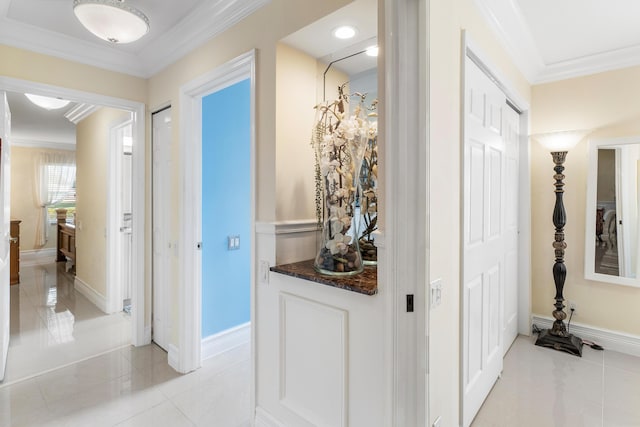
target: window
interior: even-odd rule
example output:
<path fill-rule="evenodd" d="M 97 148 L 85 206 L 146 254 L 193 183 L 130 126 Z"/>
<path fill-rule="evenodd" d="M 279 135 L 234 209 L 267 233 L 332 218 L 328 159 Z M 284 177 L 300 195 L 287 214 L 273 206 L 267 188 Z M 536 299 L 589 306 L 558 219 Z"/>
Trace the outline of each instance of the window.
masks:
<path fill-rule="evenodd" d="M 76 169 L 75 165 L 56 165 L 50 164 L 45 166 L 45 171 L 47 182 L 48 194 L 56 195 L 51 199 L 57 201 L 47 207 L 48 219 L 51 224 L 57 223 L 57 216 L 56 209 L 61 208 L 67 209 L 67 223 L 73 223 L 76 206 L 76 181 L 75 179 Z M 71 179 L 65 177 L 72 177 Z"/>

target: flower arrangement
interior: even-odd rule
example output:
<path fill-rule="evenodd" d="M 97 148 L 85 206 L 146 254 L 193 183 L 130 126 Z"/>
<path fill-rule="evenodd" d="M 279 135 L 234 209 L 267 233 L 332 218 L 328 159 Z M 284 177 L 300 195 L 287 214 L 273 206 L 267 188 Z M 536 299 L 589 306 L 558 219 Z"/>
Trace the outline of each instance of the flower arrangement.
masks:
<path fill-rule="evenodd" d="M 377 248 L 374 242 L 373 233 L 377 228 L 377 208 L 378 204 L 377 195 L 377 183 L 378 151 L 377 140 L 378 134 L 377 125 L 377 121 L 371 121 L 368 128 L 367 137 L 360 174 L 360 195 L 359 199 L 360 211 L 359 240 L 359 246 L 364 263 L 373 265 L 377 264 Z M 377 117 L 377 113 L 373 112 L 368 115 L 371 118 Z M 372 105 L 371 109 L 375 109 L 378 101 L 374 101 Z"/>
<path fill-rule="evenodd" d="M 316 105 L 317 117 L 312 138 L 312 144 L 316 151 L 316 209 L 322 228 L 322 241 L 314 265 L 316 270 L 322 273 L 343 275 L 356 274 L 364 270 L 353 219 L 362 159 L 369 133 L 369 122 L 364 116 L 364 110 L 361 106 L 364 96 L 360 95 L 361 101 L 350 116 L 344 111 L 349 95 L 344 94 L 344 84 L 339 90 L 339 99 L 329 104 Z"/>

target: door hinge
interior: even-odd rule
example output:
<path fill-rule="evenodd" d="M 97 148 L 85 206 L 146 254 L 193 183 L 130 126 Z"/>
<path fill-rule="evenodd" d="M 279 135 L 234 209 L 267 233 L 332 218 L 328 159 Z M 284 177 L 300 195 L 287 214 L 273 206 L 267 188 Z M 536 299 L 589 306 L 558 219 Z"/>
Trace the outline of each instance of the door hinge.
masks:
<path fill-rule="evenodd" d="M 414 295 L 412 294 L 407 294 L 406 297 L 406 311 L 409 312 L 414 312 Z"/>

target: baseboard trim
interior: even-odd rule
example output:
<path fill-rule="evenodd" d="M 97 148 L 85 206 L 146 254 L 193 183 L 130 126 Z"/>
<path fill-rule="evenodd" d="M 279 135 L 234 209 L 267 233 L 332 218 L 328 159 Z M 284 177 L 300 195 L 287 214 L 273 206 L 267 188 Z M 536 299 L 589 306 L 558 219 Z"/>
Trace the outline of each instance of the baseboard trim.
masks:
<path fill-rule="evenodd" d="M 96 291 L 86 283 L 82 280 L 76 276 L 74 282 L 74 287 L 78 292 L 84 296 L 104 313 L 109 315 L 107 308 L 107 302 L 106 297 L 102 295 Z"/>
<path fill-rule="evenodd" d="M 602 346 L 607 350 L 611 350 L 635 356 L 640 357 L 640 336 L 594 327 L 572 322 L 570 328 L 571 333 L 581 338 L 592 341 Z M 542 329 L 547 329 L 551 327 L 554 319 L 550 317 L 533 315 L 532 322 Z"/>
<path fill-rule="evenodd" d="M 247 323 L 234 327 L 203 339 L 201 343 L 201 360 L 205 360 L 230 350 L 239 346 L 250 342 L 251 334 L 251 323 L 247 321 Z"/>
<path fill-rule="evenodd" d="M 255 424 L 254 422 L 255 427 L 284 427 L 284 425 L 264 409 L 260 407 L 256 407 L 255 412 Z"/>
<path fill-rule="evenodd" d="M 47 248 L 43 249 L 28 250 L 20 251 L 20 264 L 23 266 L 28 266 L 38 264 L 54 262 L 56 258 L 57 254 L 57 248 Z"/>

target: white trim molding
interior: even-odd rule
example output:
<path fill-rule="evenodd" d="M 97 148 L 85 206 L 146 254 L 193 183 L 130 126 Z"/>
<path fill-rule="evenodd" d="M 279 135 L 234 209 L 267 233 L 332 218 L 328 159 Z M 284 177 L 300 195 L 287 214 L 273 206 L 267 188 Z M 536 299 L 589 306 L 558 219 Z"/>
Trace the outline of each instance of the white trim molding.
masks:
<path fill-rule="evenodd" d="M 262 407 L 256 407 L 255 412 L 255 427 L 286 427 Z"/>
<path fill-rule="evenodd" d="M 572 322 L 570 326 L 570 332 L 581 339 L 586 339 L 594 342 L 600 345 L 605 349 L 640 357 L 640 336 L 625 333 L 586 325 Z M 551 317 L 544 316 L 532 315 L 532 323 L 542 329 L 550 329 L 554 321 Z"/>
<path fill-rule="evenodd" d="M 109 314 L 107 307 L 107 301 L 106 297 L 99 293 L 80 278 L 76 276 L 74 280 L 74 287 L 77 291 L 88 299 L 92 303 L 104 313 Z"/>
<path fill-rule="evenodd" d="M 250 342 L 251 334 L 251 323 L 248 322 L 221 332 L 202 339 L 201 348 L 201 356 L 203 361 L 223 353 Z"/>
<path fill-rule="evenodd" d="M 114 47 L 92 38 L 85 40 L 35 26 L 11 19 L 7 15 L 7 11 L 0 8 L 0 38 L 3 44 L 114 71 L 145 78 L 150 77 L 185 55 L 231 27 L 270 2 L 272 0 L 216 0 L 201 2 L 172 27 L 153 40 L 142 41 L 142 47 L 136 51 Z"/>
<path fill-rule="evenodd" d="M 13 146 L 31 148 L 38 148 L 58 150 L 72 151 L 76 151 L 76 146 L 75 141 L 61 141 L 39 140 L 29 138 L 15 137 L 15 136 L 11 138 L 11 145 Z"/>
<path fill-rule="evenodd" d="M 179 276 L 181 285 L 178 292 L 178 354 L 176 366 L 172 365 L 178 372 L 185 373 L 201 367 L 202 293 L 202 253 L 197 246 L 202 238 L 202 166 L 201 162 L 202 144 L 202 97 L 250 78 L 250 100 L 251 146 L 250 150 L 251 190 L 251 274 L 251 323 L 255 315 L 255 221 L 256 217 L 255 162 L 255 49 L 244 54 L 187 83 L 180 88 L 180 131 L 181 185 L 182 190 L 180 208 L 181 238 L 179 256 Z M 254 399 L 252 390 L 252 408 Z"/>
<path fill-rule="evenodd" d="M 256 222 L 256 233 L 260 234 L 279 235 L 293 234 L 313 232 L 319 231 L 318 228 L 318 224 L 316 219 L 302 219 L 298 220 L 277 221 L 271 222 Z"/>

